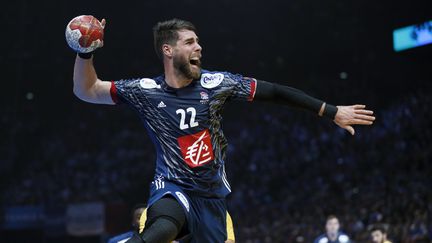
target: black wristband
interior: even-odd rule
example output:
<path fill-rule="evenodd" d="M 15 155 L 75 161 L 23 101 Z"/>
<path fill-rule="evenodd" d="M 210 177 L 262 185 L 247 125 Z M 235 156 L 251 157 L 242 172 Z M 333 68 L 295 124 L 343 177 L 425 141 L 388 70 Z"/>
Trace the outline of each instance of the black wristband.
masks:
<path fill-rule="evenodd" d="M 338 108 L 336 106 L 328 104 L 326 104 L 324 109 L 323 116 L 324 116 L 333 120 L 335 119 L 335 116 L 338 110 Z"/>
<path fill-rule="evenodd" d="M 83 59 L 89 59 L 93 56 L 93 52 L 88 52 L 90 53 L 78 53 L 78 56 Z"/>

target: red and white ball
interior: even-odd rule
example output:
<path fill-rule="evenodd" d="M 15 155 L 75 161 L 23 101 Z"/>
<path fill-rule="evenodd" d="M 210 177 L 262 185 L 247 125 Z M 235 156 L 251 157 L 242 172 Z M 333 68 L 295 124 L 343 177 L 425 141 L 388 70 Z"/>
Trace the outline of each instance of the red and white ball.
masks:
<path fill-rule="evenodd" d="M 82 15 L 76 17 L 69 22 L 66 28 L 65 34 L 67 43 L 71 48 L 77 52 L 82 53 L 88 53 L 93 51 L 103 45 L 104 30 L 102 25 L 100 21 L 96 18 L 90 15 Z"/>

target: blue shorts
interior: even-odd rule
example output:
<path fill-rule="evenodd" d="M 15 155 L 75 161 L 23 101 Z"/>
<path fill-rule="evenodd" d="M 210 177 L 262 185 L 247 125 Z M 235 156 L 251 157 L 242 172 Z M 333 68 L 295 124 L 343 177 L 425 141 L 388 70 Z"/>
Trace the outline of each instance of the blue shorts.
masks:
<path fill-rule="evenodd" d="M 224 198 L 206 198 L 187 194 L 183 190 L 173 183 L 161 180 L 157 180 L 152 183 L 150 190 L 150 197 L 148 203 L 148 208 L 158 200 L 165 196 L 170 195 L 178 201 L 183 208 L 186 216 L 188 232 L 177 240 L 183 243 L 223 243 L 227 239 L 226 222 L 226 215 L 227 213 L 226 202 Z"/>

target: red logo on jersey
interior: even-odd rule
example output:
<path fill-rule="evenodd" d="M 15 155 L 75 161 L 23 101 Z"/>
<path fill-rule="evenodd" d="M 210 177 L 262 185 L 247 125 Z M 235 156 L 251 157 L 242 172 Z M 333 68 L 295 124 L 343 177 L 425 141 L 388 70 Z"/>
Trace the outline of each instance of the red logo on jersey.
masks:
<path fill-rule="evenodd" d="M 183 157 L 184 161 L 192 168 L 200 166 L 209 162 L 214 158 L 212 147 L 210 134 L 207 128 L 203 131 L 193 134 L 184 136 L 177 138 Z"/>

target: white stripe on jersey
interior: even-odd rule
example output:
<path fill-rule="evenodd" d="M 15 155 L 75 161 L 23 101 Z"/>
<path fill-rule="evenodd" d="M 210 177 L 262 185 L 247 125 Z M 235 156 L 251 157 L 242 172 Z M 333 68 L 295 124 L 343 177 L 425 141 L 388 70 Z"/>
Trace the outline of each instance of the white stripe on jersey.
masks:
<path fill-rule="evenodd" d="M 165 186 L 164 181 L 161 179 L 155 179 L 157 180 L 153 181 L 153 185 L 154 183 L 156 187 L 156 190 L 161 189 L 163 189 Z"/>
<path fill-rule="evenodd" d="M 225 171 L 225 167 L 223 164 L 223 169 L 222 180 L 225 186 L 229 191 L 230 192 L 231 192 L 231 188 L 227 180 Z"/>

